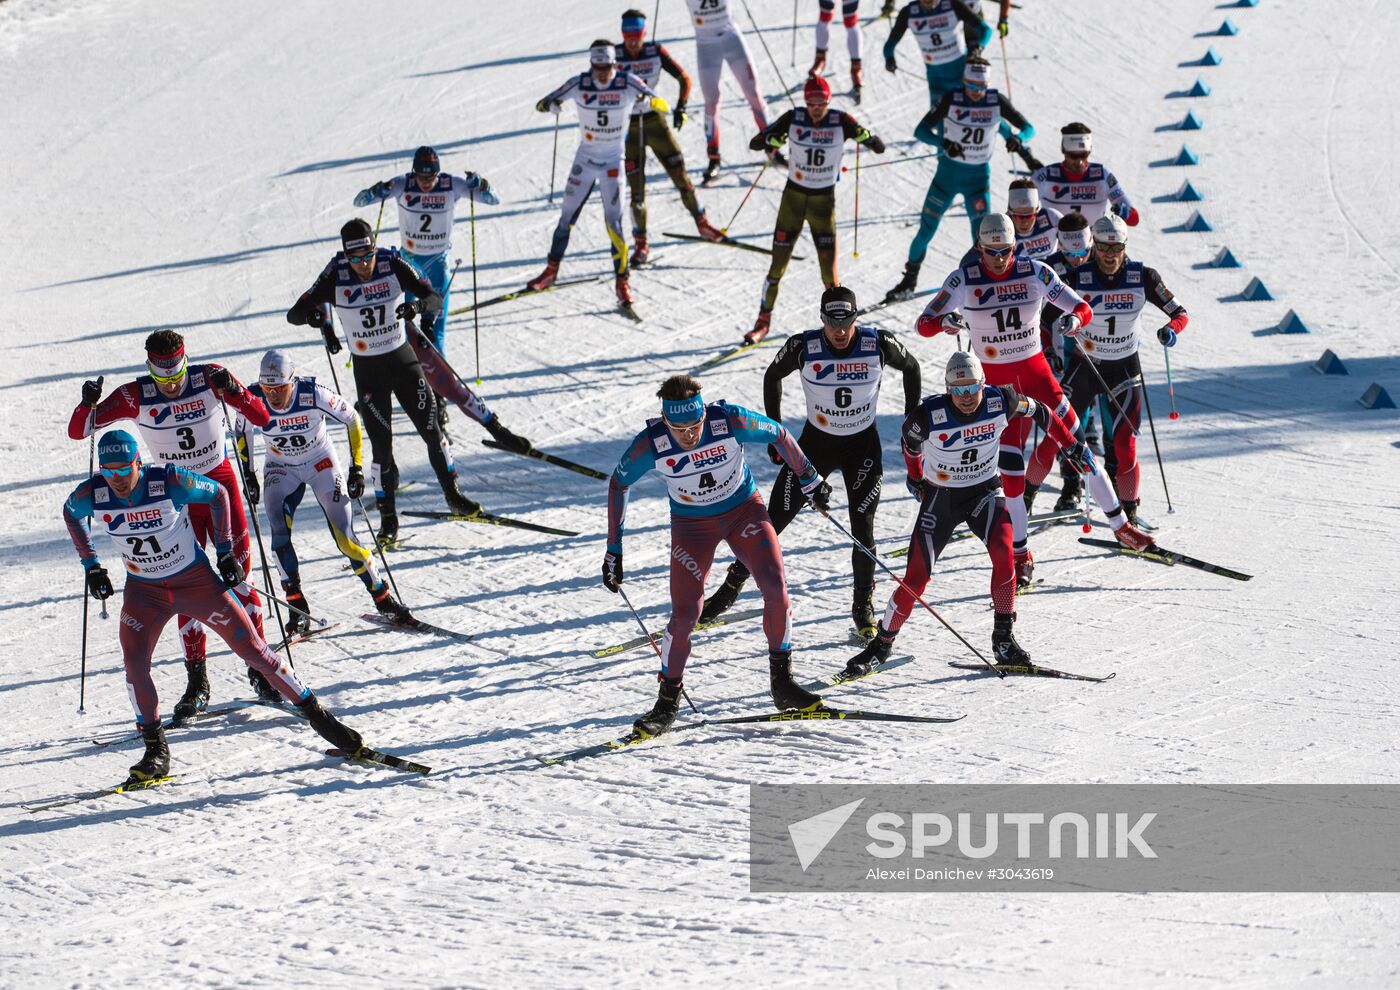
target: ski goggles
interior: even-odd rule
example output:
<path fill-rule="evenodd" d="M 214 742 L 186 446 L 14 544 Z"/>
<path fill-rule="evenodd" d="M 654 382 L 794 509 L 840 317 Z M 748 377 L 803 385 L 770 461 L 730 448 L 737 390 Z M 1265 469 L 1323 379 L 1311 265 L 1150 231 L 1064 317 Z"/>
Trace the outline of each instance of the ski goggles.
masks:
<path fill-rule="evenodd" d="M 1013 247 L 997 248 L 993 248 L 982 246 L 979 249 L 984 253 L 997 258 L 1005 257 L 1012 252 Z"/>
<path fill-rule="evenodd" d="M 969 397 L 977 395 L 983 389 L 983 383 L 979 382 L 967 384 L 951 384 L 947 386 L 949 392 L 953 395 L 963 397 Z"/>
<path fill-rule="evenodd" d="M 375 255 L 375 251 L 371 249 L 364 253 L 356 255 L 346 254 L 347 261 L 353 264 L 364 264 L 372 261 Z"/>
<path fill-rule="evenodd" d="M 100 465 L 100 472 L 104 478 L 110 479 L 116 477 L 126 478 L 132 475 L 139 463 L 139 458 L 124 465 Z"/>
<path fill-rule="evenodd" d="M 147 368 L 151 378 L 159 384 L 175 384 L 185 377 L 187 370 L 187 360 L 182 356 L 177 365 L 158 365 L 149 360 L 147 362 Z"/>

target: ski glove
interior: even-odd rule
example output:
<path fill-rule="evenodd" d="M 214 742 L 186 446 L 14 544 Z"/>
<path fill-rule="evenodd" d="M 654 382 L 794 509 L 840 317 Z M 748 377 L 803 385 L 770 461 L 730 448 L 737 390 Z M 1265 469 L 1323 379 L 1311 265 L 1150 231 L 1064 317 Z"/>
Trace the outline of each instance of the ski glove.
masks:
<path fill-rule="evenodd" d="M 237 396 L 243 391 L 241 385 L 237 382 L 226 368 L 216 367 L 208 375 L 209 384 L 215 389 L 225 393 L 230 397 Z"/>
<path fill-rule="evenodd" d="M 245 489 L 249 503 L 255 507 L 260 503 L 261 497 L 261 492 L 260 485 L 256 472 L 251 470 L 247 472 L 245 482 Z"/>
<path fill-rule="evenodd" d="M 814 482 L 803 486 L 803 492 L 808 498 L 816 509 L 824 514 L 830 509 L 829 501 L 832 494 L 832 487 L 818 475 Z"/>
<path fill-rule="evenodd" d="M 557 100 L 552 100 L 547 97 L 537 102 L 536 106 L 537 112 L 558 114 L 562 109 L 562 103 Z"/>
<path fill-rule="evenodd" d="M 616 552 L 608 551 L 605 556 L 602 568 L 602 576 L 605 587 L 616 594 L 623 582 L 623 564 L 621 551 Z"/>
<path fill-rule="evenodd" d="M 999 18 L 997 26 L 997 32 L 1000 39 L 1005 39 L 1009 33 L 1009 24 L 1007 18 Z"/>
<path fill-rule="evenodd" d="M 886 71 L 892 74 L 896 73 L 898 68 L 895 57 L 891 56 L 885 59 L 885 67 Z"/>
<path fill-rule="evenodd" d="M 487 179 L 483 176 L 468 170 L 465 174 L 466 183 L 465 184 L 467 190 L 472 191 L 485 191 L 491 188 Z"/>
<path fill-rule="evenodd" d="M 1079 317 L 1072 313 L 1061 316 L 1056 322 L 1055 328 L 1058 333 L 1067 338 L 1074 338 L 1079 335 L 1082 327 Z"/>
<path fill-rule="evenodd" d="M 679 132 L 682 128 L 687 119 L 686 106 L 685 102 L 680 102 L 672 109 L 672 124 L 675 131 Z"/>
<path fill-rule="evenodd" d="M 93 407 L 100 401 L 102 390 L 102 385 L 101 381 L 88 380 L 82 384 L 81 398 L 82 404 L 89 407 Z"/>
<path fill-rule="evenodd" d="M 1178 335 L 1175 329 L 1169 324 L 1165 324 L 1157 330 L 1156 334 L 1159 341 L 1164 347 L 1173 347 L 1177 340 Z"/>
<path fill-rule="evenodd" d="M 871 133 L 866 144 L 875 154 L 883 154 L 886 150 L 886 145 L 879 136 Z"/>
<path fill-rule="evenodd" d="M 242 583 L 245 577 L 243 569 L 232 550 L 226 550 L 218 553 L 217 562 L 218 572 L 221 580 L 226 588 L 232 588 Z"/>
<path fill-rule="evenodd" d="M 1024 144 L 1019 137 L 1014 135 L 1006 138 L 1006 148 L 1009 153 L 1018 153 L 1024 150 Z"/>
<path fill-rule="evenodd" d="M 961 143 L 945 138 L 942 142 L 942 148 L 945 154 L 954 158 L 963 158 L 965 154 L 965 148 Z"/>
<path fill-rule="evenodd" d="M 365 189 L 357 193 L 353 201 L 353 205 L 358 208 L 363 208 L 370 205 L 374 198 L 372 189 Z"/>
<path fill-rule="evenodd" d="M 1064 450 L 1063 454 L 1066 461 L 1076 471 L 1082 475 L 1093 473 L 1093 455 L 1083 440 L 1079 440 L 1072 446 Z"/>
<path fill-rule="evenodd" d="M 350 467 L 346 481 L 346 487 L 347 493 L 351 499 L 358 499 L 364 494 L 364 479 L 362 467 L 357 464 Z"/>
<path fill-rule="evenodd" d="M 415 300 L 408 300 L 397 305 L 395 312 L 397 318 L 404 320 L 412 320 L 416 318 L 421 311 L 421 306 L 419 302 Z"/>
<path fill-rule="evenodd" d="M 1137 225 L 1139 221 L 1139 216 L 1138 211 L 1134 208 L 1129 207 L 1125 204 L 1119 204 L 1113 211 L 1131 227 Z"/>
<path fill-rule="evenodd" d="M 767 448 L 769 459 L 773 464 L 781 466 L 784 462 L 775 444 L 769 444 Z"/>
<path fill-rule="evenodd" d="M 107 571 L 102 566 L 94 566 L 86 571 L 86 582 L 88 591 L 95 599 L 104 600 L 111 597 L 115 592 Z"/>
<path fill-rule="evenodd" d="M 906 488 L 921 504 L 929 493 L 931 487 L 923 477 L 905 476 Z"/>
<path fill-rule="evenodd" d="M 328 351 L 332 355 L 340 353 L 342 347 L 339 339 L 331 327 L 322 325 L 321 329 L 324 341 Z"/>
<path fill-rule="evenodd" d="M 959 312 L 955 311 L 942 316 L 940 329 L 945 333 L 952 334 L 960 334 L 969 330 L 969 327 L 965 317 Z"/>

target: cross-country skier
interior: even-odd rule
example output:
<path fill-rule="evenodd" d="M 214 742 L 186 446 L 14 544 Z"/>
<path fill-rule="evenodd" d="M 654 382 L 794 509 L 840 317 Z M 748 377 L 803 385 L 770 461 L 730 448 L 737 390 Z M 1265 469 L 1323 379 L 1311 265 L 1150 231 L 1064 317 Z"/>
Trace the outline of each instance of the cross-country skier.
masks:
<path fill-rule="evenodd" d="M 764 379 L 764 410 L 769 419 L 781 422 L 782 379 L 797 371 L 806 401 L 806 419 L 797 443 L 823 478 L 840 469 L 845 483 L 852 532 L 863 546 L 873 550 L 875 516 L 881 494 L 883 460 L 876 420 L 876 404 L 886 368 L 901 371 L 906 415 L 916 409 L 921 397 L 920 365 L 890 331 L 856 323 L 856 294 L 845 285 L 827 289 L 820 300 L 821 327 L 790 336 L 768 367 Z M 853 587 L 852 620 L 859 635 L 868 640 L 876 632 L 872 601 L 876 566 L 867 554 L 852 548 Z M 793 469 L 783 466 L 769 497 L 769 512 L 775 531 L 781 534 L 806 503 Z M 742 562 L 730 564 L 725 581 L 706 602 L 700 620 L 709 622 L 732 605 L 749 574 Z M 770 447 L 769 456 L 776 463 L 782 462 L 778 451 Z"/>
<path fill-rule="evenodd" d="M 624 166 L 624 141 L 633 107 L 640 103 L 661 114 L 671 111 L 669 105 L 638 77 L 627 71 L 618 71 L 614 46 L 605 39 L 594 40 L 589 50 L 590 70 L 573 77 L 535 104 L 538 112 L 559 114 L 566 99 L 575 103 L 581 140 L 575 154 L 562 201 L 560 218 L 555 228 L 544 271 L 527 285 L 536 292 L 553 286 L 570 238 L 572 227 L 595 186 L 599 184 L 615 275 L 615 290 L 620 306 L 631 307 L 628 247 L 622 231 L 621 180 Z"/>
<path fill-rule="evenodd" d="M 687 174 L 684 158 L 672 128 L 679 132 L 686 120 L 686 108 L 691 88 L 690 78 L 662 44 L 645 41 L 646 16 L 640 10 L 630 9 L 623 13 L 621 24 L 623 43 L 617 54 L 619 70 L 631 73 L 655 91 L 663 70 L 680 84 L 678 98 L 671 111 L 672 119 L 669 125 L 664 115 L 639 101 L 631 110 L 625 144 L 625 164 L 633 226 L 634 244 L 631 260 L 635 266 L 648 262 L 650 251 L 647 236 L 646 177 L 646 152 L 649 148 L 666 171 L 696 225 L 698 234 L 707 240 L 718 241 L 723 236 L 708 220 Z"/>
<path fill-rule="evenodd" d="M 961 0 L 913 0 L 900 10 L 883 48 L 886 71 L 893 74 L 899 70 L 894 52 L 906 31 L 912 31 L 924 62 L 929 94 L 929 107 L 936 108 L 945 96 L 957 90 L 962 84 L 966 59 L 969 53 L 978 53 L 992 40 L 992 31 L 974 7 Z"/>
<path fill-rule="evenodd" d="M 264 473 L 261 485 L 252 455 L 256 426 L 245 417 L 237 417 L 238 453 L 243 461 L 249 501 L 255 506 L 263 497 L 270 538 L 286 599 L 293 609 L 286 628 L 287 635 L 308 633 L 312 614 L 301 584 L 298 558 L 291 537 L 294 515 L 308 489 L 319 504 L 337 546 L 370 593 L 378 611 L 404 623 L 412 618 L 408 610 L 395 600 L 386 581 L 377 574 L 371 551 L 356 540 L 352 503 L 364 493 L 362 460 L 363 433 L 360 418 L 343 397 L 308 377 L 297 376 L 289 353 L 271 349 L 262 358 L 258 380 L 248 391 L 265 402 L 272 416 L 268 424 L 260 428 L 265 442 Z M 342 476 L 336 452 L 324 424 L 327 416 L 347 427 L 351 460 L 348 476 Z"/>
<path fill-rule="evenodd" d="M 768 127 L 765 101 L 760 92 L 751 56 L 742 34 L 732 20 L 730 12 L 730 0 L 686 0 L 696 38 L 697 66 L 704 103 L 704 126 L 708 159 L 703 181 L 706 185 L 716 179 L 721 163 L 719 115 L 721 73 L 723 66 L 727 63 L 751 110 L 756 125 L 761 131 Z M 768 153 L 775 164 L 782 164 L 782 155 L 776 151 Z"/>
<path fill-rule="evenodd" d="M 445 354 L 445 329 L 448 306 L 450 274 L 448 263 L 457 201 L 466 199 L 495 206 L 500 202 L 496 192 L 484 177 L 469 171 L 462 177 L 440 171 L 439 156 L 433 148 L 425 145 L 415 151 L 410 172 L 387 181 L 380 181 L 355 195 L 354 206 L 363 208 L 377 201 L 393 199 L 398 207 L 402 257 L 415 267 L 443 301 L 436 320 L 422 327 L 439 352 Z M 405 299 L 411 301 L 417 296 L 406 292 Z M 438 406 L 445 416 L 445 403 Z"/>
<path fill-rule="evenodd" d="M 1056 228 L 1056 251 L 1043 260 L 1067 286 L 1074 284 L 1071 275 L 1075 268 L 1088 261 L 1092 242 L 1088 218 L 1079 212 L 1071 211 L 1061 217 Z M 1060 315 L 1057 309 L 1045 307 L 1041 315 L 1041 348 L 1057 381 L 1063 376 L 1066 341 L 1054 333 L 1054 324 Z M 1076 510 L 1083 495 L 1082 476 L 1067 463 L 1061 454 L 1059 458 L 1061 491 L 1053 509 L 1058 512 Z M 1087 410 L 1076 431 L 1076 437 L 1085 439 L 1094 448 L 1098 442 L 1095 411 L 1092 407 Z M 1110 455 L 1104 462 L 1111 478 L 1113 473 Z"/>
<path fill-rule="evenodd" d="M 1062 214 L 1057 210 L 1042 205 L 1038 188 L 1033 181 L 1027 178 L 1017 178 L 1011 183 L 1008 192 L 1008 213 L 1016 230 L 1017 253 L 1034 260 L 1045 261 L 1057 250 L 1057 230 Z"/>
<path fill-rule="evenodd" d="M 1010 151 L 1021 147 L 1034 135 L 1034 127 L 996 90 L 989 87 L 989 62 L 979 57 L 969 57 L 965 65 L 962 88 L 944 94 L 936 107 L 922 118 L 914 134 L 923 143 L 940 146 L 941 153 L 921 211 L 919 228 L 911 242 L 902 278 L 885 296 L 886 303 L 911 297 L 917 286 L 918 275 L 929 245 L 943 217 L 958 196 L 962 196 L 969 220 L 972 240 L 975 244 L 980 221 L 990 210 L 990 163 L 994 140 L 1000 131 Z"/>
<path fill-rule="evenodd" d="M 863 82 L 862 59 L 863 38 L 858 10 L 859 0 L 840 0 L 842 11 L 842 23 L 846 29 L 847 45 L 850 62 L 853 101 L 858 105 L 861 101 Z M 831 22 L 834 18 L 837 0 L 819 0 L 819 13 L 815 33 L 815 59 L 808 73 L 809 77 L 823 76 L 826 66 Z"/>
<path fill-rule="evenodd" d="M 119 632 L 128 691 L 146 752 L 130 771 L 133 781 L 148 781 L 167 776 L 171 764 L 160 718 L 158 696 L 151 675 L 152 652 L 166 624 L 176 612 L 196 618 L 215 630 L 241 659 L 275 687 L 277 695 L 293 703 L 323 738 L 351 755 L 360 752 L 362 737 L 330 714 L 291 668 L 272 652 L 230 589 L 244 582 L 244 572 L 235 550 L 230 529 L 231 504 L 227 487 L 209 477 L 176 465 L 144 466 L 135 438 L 124 430 L 105 432 L 98 442 L 100 473 L 83 480 L 67 498 L 62 513 L 83 567 L 89 592 L 100 600 L 113 596 L 114 587 L 94 548 L 85 519 L 89 516 L 100 522 L 121 553 L 126 574 Z M 205 509 L 217 558 L 217 575 L 196 539 L 189 510 L 196 505 Z"/>
<path fill-rule="evenodd" d="M 341 228 L 342 247 L 286 314 L 288 323 L 319 327 L 331 356 L 340 352 L 341 344 L 332 324 L 328 323 L 323 307 L 333 306 L 350 344 L 359 409 L 371 442 L 380 525 L 377 538 L 384 544 L 397 539 L 396 492 L 399 476 L 393 450 L 392 399 L 396 397 L 426 445 L 428 456 L 451 512 L 471 516 L 481 507 L 459 491 L 435 412 L 437 402 L 405 331 L 405 323 L 421 314 L 425 323 L 432 324 L 441 309 L 441 298 L 393 248 L 377 248 L 368 222 L 356 217 Z M 419 297 L 415 302 L 400 301 L 405 290 Z"/>
<path fill-rule="evenodd" d="M 249 573 L 251 543 L 236 473 L 227 455 L 224 401 L 257 426 L 268 423 L 268 412 L 261 400 L 249 394 L 227 369 L 214 363 L 189 364 L 182 335 L 169 329 L 152 332 L 145 340 L 148 374 L 125 384 L 102 400 L 99 382 L 84 381 L 80 402 L 69 419 L 68 434 L 73 440 L 86 438 L 101 428 L 123 420 L 133 420 L 157 462 L 205 474 L 226 490 L 233 550 L 244 573 Z M 173 710 L 176 717 L 186 718 L 206 708 L 211 692 L 206 670 L 206 635 L 197 615 L 181 615 L 178 624 L 186 665 L 187 687 Z M 264 637 L 260 594 L 246 581 L 233 589 L 260 637 Z M 191 506 L 187 517 L 199 542 L 207 542 L 215 533 L 209 508 L 202 502 Z M 276 699 L 277 692 L 255 667 L 249 667 L 249 681 L 261 699 Z"/>
<path fill-rule="evenodd" d="M 609 486 L 607 550 L 602 569 L 603 585 L 616 593 L 624 578 L 622 544 L 629 488 L 654 468 L 662 475 L 669 492 L 671 508 L 670 586 L 672 613 L 660 650 L 659 694 L 655 706 L 633 724 L 636 732 L 648 737 L 664 732 L 675 718 L 692 632 L 701 611 L 705 580 L 719 542 L 725 540 L 737 558 L 753 573 L 764 598 L 764 629 L 769 645 L 771 697 L 778 710 L 801 709 L 820 703 L 820 698 L 797 686 L 791 674 L 791 614 L 779 542 L 743 453 L 743 444 L 773 445 L 786 464 L 797 474 L 803 493 L 825 512 L 831 491 L 782 424 L 747 409 L 721 402 L 706 404 L 698 381 L 687 374 L 667 378 L 658 392 L 662 414 L 634 438 L 612 475 Z"/>
<path fill-rule="evenodd" d="M 849 661 L 845 672 L 852 675 L 867 674 L 874 665 L 888 659 L 894 639 L 927 586 L 934 565 L 957 527 L 963 523 L 982 540 L 992 561 L 991 596 L 995 613 L 991 646 L 997 663 L 1028 664 L 1031 658 L 1013 636 L 1017 585 L 1013 563 L 1011 522 L 997 462 L 1006 460 L 1006 434 L 1031 418 L 1063 445 L 1080 470 L 1091 470 L 1092 454 L 1051 410 L 1008 385 L 989 385 L 979 358 L 972 353 L 957 351 L 948 360 L 945 372 L 946 393 L 930 394 L 903 422 L 902 448 L 907 470 L 906 485 L 921 503 L 909 544 L 908 562 L 902 583 L 894 589 L 873 642 Z"/>
<path fill-rule="evenodd" d="M 838 284 L 836 267 L 835 184 L 839 180 L 845 140 L 866 145 L 877 154 L 884 154 L 885 142 L 861 126 L 850 113 L 830 107 L 831 88 L 823 78 L 809 78 L 804 87 L 804 107 L 789 110 L 749 142 L 752 149 L 789 147 L 791 161 L 775 224 L 771 265 L 764 282 L 759 313 L 753 329 L 743 336 L 745 344 L 756 344 L 767 336 L 780 284 L 804 224 L 810 229 L 817 253 L 823 282 L 827 289 Z"/>
<path fill-rule="evenodd" d="M 1149 301 L 1171 319 L 1156 330 L 1157 341 L 1170 348 L 1190 321 L 1186 310 L 1163 284 L 1158 271 L 1126 256 L 1127 226 L 1120 217 L 1108 214 L 1094 221 L 1092 262 L 1076 269 L 1072 276 L 1074 288 L 1092 306 L 1093 318 L 1084 324 L 1067 358 L 1061 384 L 1077 417 L 1084 417 L 1094 399 L 1103 392 L 1100 375 L 1111 391 L 1112 426 L 1105 434 L 1115 453 L 1110 475 L 1127 519 L 1136 524 L 1139 498 L 1140 469 L 1136 454 L 1135 434 L 1140 425 L 1142 405 L 1139 354 L 1142 312 Z M 1026 497 L 1028 506 L 1050 466 L 1037 452 L 1027 470 Z M 1100 374 L 1094 376 L 1090 361 Z"/>
<path fill-rule="evenodd" d="M 1043 203 L 1063 213 L 1074 211 L 1083 212 L 1091 222 L 1109 211 L 1110 205 L 1113 212 L 1125 220 L 1128 226 L 1136 226 L 1139 221 L 1138 212 L 1114 175 L 1102 164 L 1090 161 L 1092 134 L 1088 126 L 1080 122 L 1073 122 L 1061 128 L 1063 161 L 1044 166 L 1033 173 L 1032 177 L 1039 189 Z"/>
<path fill-rule="evenodd" d="M 1061 310 L 1057 331 L 1071 336 L 1094 317 L 1090 306 L 1042 263 L 1014 255 L 1016 230 L 1005 214 L 991 214 L 984 218 L 978 235 L 979 261 L 951 272 L 916 323 L 921 336 L 969 333 L 969 348 L 984 363 L 990 384 L 1014 386 L 1016 391 L 1046 405 L 1074 431 L 1078 422 L 1041 352 L 1039 332 L 1041 306 L 1048 302 Z M 1027 541 L 1027 512 L 1023 496 L 1026 471 L 1022 452 L 1030 423 L 1024 418 L 1014 421 L 1005 432 L 1000 463 L 1012 528 L 1017 584 L 1023 588 L 1031 583 L 1034 563 Z M 1152 542 L 1125 518 L 1107 477 L 1096 471 L 1089 476 L 1090 491 L 1107 516 L 1120 542 L 1133 549 L 1142 549 Z M 1055 450 L 1063 446 L 1062 440 L 1048 431 L 1036 453 L 1047 465 Z"/>

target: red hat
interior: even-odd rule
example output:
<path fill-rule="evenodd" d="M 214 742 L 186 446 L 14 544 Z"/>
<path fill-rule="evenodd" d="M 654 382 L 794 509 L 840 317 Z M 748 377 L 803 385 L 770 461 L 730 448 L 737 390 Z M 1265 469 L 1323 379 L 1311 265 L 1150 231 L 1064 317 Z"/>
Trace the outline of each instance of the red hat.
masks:
<path fill-rule="evenodd" d="M 811 104 L 824 104 L 830 102 L 831 88 L 829 84 L 824 78 L 818 76 L 809 77 L 804 86 L 804 102 Z"/>

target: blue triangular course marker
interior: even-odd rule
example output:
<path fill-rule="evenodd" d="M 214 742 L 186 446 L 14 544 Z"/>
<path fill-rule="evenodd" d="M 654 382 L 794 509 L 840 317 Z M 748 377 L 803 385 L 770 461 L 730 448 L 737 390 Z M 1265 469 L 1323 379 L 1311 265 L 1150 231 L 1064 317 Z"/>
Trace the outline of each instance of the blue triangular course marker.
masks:
<path fill-rule="evenodd" d="M 1275 328 L 1278 333 L 1289 334 L 1305 334 L 1310 332 L 1309 328 L 1291 308 Z"/>
<path fill-rule="evenodd" d="M 1239 33 L 1239 29 L 1227 18 L 1226 18 L 1219 29 L 1216 33 L 1221 36 L 1234 36 Z"/>
<path fill-rule="evenodd" d="M 1258 6 L 1258 0 L 1239 0 L 1239 2 L 1234 6 L 1242 8 L 1253 8 Z"/>
<path fill-rule="evenodd" d="M 1191 97 L 1202 97 L 1209 96 L 1211 92 L 1210 87 L 1203 82 L 1200 78 L 1197 78 L 1192 88 L 1188 91 L 1187 95 Z"/>
<path fill-rule="evenodd" d="M 1181 202 L 1197 202 L 1202 201 L 1204 197 L 1200 193 L 1192 184 L 1189 180 L 1186 180 L 1181 188 L 1176 195 L 1176 199 Z"/>
<path fill-rule="evenodd" d="M 1210 47 L 1200 60 L 1198 64 L 1202 66 L 1217 66 L 1221 64 L 1222 60 L 1213 47 Z"/>
<path fill-rule="evenodd" d="M 1192 232 L 1208 232 L 1214 229 L 1212 225 L 1197 211 L 1193 211 L 1190 217 L 1185 224 L 1185 230 Z"/>
<path fill-rule="evenodd" d="M 1188 146 L 1183 145 L 1181 151 L 1173 163 L 1180 166 L 1193 166 L 1199 164 L 1199 158 Z"/>
<path fill-rule="evenodd" d="M 1228 247 L 1222 247 L 1211 263 L 1212 267 L 1219 268 L 1239 268 L 1243 267 L 1241 263 L 1233 254 Z"/>
<path fill-rule="evenodd" d="M 1312 366 L 1314 370 L 1323 375 L 1348 375 L 1349 373 L 1340 358 L 1330 349 L 1326 349 L 1318 360 Z"/>
<path fill-rule="evenodd" d="M 1180 130 L 1199 130 L 1203 128 L 1203 123 L 1193 110 L 1188 112 L 1179 126 Z"/>
<path fill-rule="evenodd" d="M 1372 383 L 1361 397 L 1356 400 L 1358 404 L 1367 409 L 1395 409 L 1396 405 L 1387 392 L 1379 383 Z"/>
<path fill-rule="evenodd" d="M 1272 301 L 1274 297 L 1265 286 L 1259 278 L 1255 277 L 1250 280 L 1242 295 L 1243 299 L 1247 301 Z"/>

